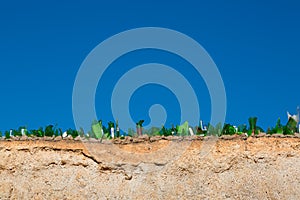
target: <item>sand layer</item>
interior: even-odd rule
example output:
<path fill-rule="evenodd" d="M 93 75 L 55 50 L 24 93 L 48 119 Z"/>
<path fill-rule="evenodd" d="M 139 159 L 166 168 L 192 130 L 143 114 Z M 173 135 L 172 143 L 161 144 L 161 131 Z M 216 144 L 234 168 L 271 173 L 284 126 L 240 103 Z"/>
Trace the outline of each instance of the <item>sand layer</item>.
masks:
<path fill-rule="evenodd" d="M 123 144 L 117 141 L 100 143 L 96 142 L 84 142 L 71 140 L 55 141 L 0 141 L 0 199 L 170 199 L 300 199 L 300 138 L 294 138 L 242 138 L 238 137 L 227 140 L 223 139 L 209 138 L 198 140 L 144 140 Z"/>

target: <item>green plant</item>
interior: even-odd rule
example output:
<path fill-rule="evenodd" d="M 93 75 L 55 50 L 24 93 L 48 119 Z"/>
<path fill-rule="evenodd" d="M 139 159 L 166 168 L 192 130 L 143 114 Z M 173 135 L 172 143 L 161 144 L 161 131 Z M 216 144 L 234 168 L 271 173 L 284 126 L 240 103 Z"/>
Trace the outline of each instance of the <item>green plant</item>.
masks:
<path fill-rule="evenodd" d="M 92 124 L 92 132 L 93 134 L 89 136 L 92 137 L 92 135 L 95 136 L 96 140 L 97 139 L 103 138 L 102 137 L 104 133 L 103 132 L 103 128 L 102 121 L 100 120 L 97 122 L 95 119 Z"/>
<path fill-rule="evenodd" d="M 239 125 L 238 128 L 238 133 L 247 133 L 247 125 L 245 124 L 241 124 L 243 125 Z"/>
<path fill-rule="evenodd" d="M 44 131 L 42 127 L 41 127 L 37 130 L 32 130 L 31 129 L 30 134 L 37 137 L 44 137 L 45 133 L 44 135 Z"/>
<path fill-rule="evenodd" d="M 36 137 L 35 131 L 37 130 L 29 130 L 28 133 L 29 135 L 34 137 L 35 135 Z"/>
<path fill-rule="evenodd" d="M 160 135 L 167 136 L 172 135 L 172 130 L 170 129 L 165 128 L 165 126 L 162 126 L 161 130 L 159 132 Z"/>
<path fill-rule="evenodd" d="M 295 133 L 296 133 L 297 129 L 297 121 L 291 117 L 291 119 L 290 117 L 286 125 L 286 126 L 283 127 L 283 134 L 287 135 L 291 135 Z"/>
<path fill-rule="evenodd" d="M 17 137 L 18 135 L 18 137 L 22 136 L 21 130 L 20 132 L 18 128 L 18 130 L 13 129 L 12 131 L 12 135 L 15 137 Z"/>
<path fill-rule="evenodd" d="M 79 135 L 78 131 L 70 128 L 67 130 L 67 135 L 71 135 L 74 139 L 75 138 L 78 136 L 79 136 Z"/>
<path fill-rule="evenodd" d="M 144 130 L 143 129 L 144 133 L 145 134 L 151 136 L 161 135 L 159 134 L 161 133 L 159 133 L 161 129 L 158 127 L 151 127 L 150 129 Z"/>
<path fill-rule="evenodd" d="M 175 126 L 173 125 L 175 124 L 172 124 L 171 133 L 173 135 L 177 135 L 177 130 Z"/>
<path fill-rule="evenodd" d="M 202 125 L 202 121 L 200 121 L 200 126 L 193 129 L 197 135 L 204 135 L 202 136 L 211 135 L 218 136 L 225 135 L 229 135 L 246 133 L 250 136 L 264 131 L 261 127 L 257 126 L 257 117 L 251 117 L 248 119 L 249 125 L 249 130 L 245 124 L 236 127 L 230 124 L 226 124 L 222 127 L 222 123 L 218 123 L 215 127 L 210 124 L 203 128 L 204 130 L 201 129 Z M 74 138 L 78 136 L 85 137 L 95 138 L 100 139 L 109 139 L 115 134 L 116 137 L 120 137 L 120 131 L 118 121 L 117 119 L 116 124 L 110 121 L 107 128 L 103 125 L 101 120 L 98 121 L 94 120 L 91 127 L 91 131 L 90 131 L 85 135 L 84 131 L 81 127 L 79 131 L 71 129 L 66 130 L 64 137 L 70 135 Z M 8 139 L 12 136 L 21 136 L 23 135 L 40 137 L 47 136 L 52 137 L 53 135 L 58 136 L 62 136 L 63 134 L 62 130 L 52 125 L 47 125 L 44 130 L 41 126 L 39 129 L 27 131 L 27 127 L 22 126 L 17 129 L 12 129 L 9 131 L 5 131 L 4 136 Z M 185 136 L 190 134 L 189 129 L 189 124 L 186 120 L 182 125 L 178 125 L 169 129 L 164 126 L 161 128 L 153 127 L 147 130 L 144 130 L 144 133 L 151 136 L 160 135 L 168 136 L 172 135 L 176 135 Z M 284 127 L 281 123 L 280 118 L 278 119 L 274 128 L 268 128 L 267 134 L 272 134 L 276 133 L 283 134 L 293 134 L 297 132 L 297 118 L 290 117 L 286 125 Z M 139 120 L 136 124 L 137 132 L 136 130 L 136 134 L 133 129 L 129 128 L 128 132 L 128 136 L 142 135 L 143 127 L 144 120 Z M 121 137 L 124 138 L 125 134 L 123 131 Z M 0 132 L 1 136 L 3 134 Z"/>
<path fill-rule="evenodd" d="M 222 133 L 222 124 L 220 123 L 218 123 L 215 127 L 211 124 L 209 122 L 207 131 L 203 131 L 203 132 L 205 135 L 220 136 Z"/>
<path fill-rule="evenodd" d="M 177 134 L 180 136 L 187 136 L 189 134 L 189 130 L 187 129 L 189 129 L 189 125 L 187 121 L 185 121 L 182 125 L 178 125 L 176 126 Z"/>
<path fill-rule="evenodd" d="M 196 131 L 196 135 L 204 135 L 204 131 L 202 130 L 200 126 L 197 126 L 195 127 Z"/>
<path fill-rule="evenodd" d="M 53 125 L 49 125 L 45 127 L 45 136 L 49 137 L 53 137 L 51 136 L 55 135 L 54 129 L 53 128 L 54 126 Z"/>
<path fill-rule="evenodd" d="M 80 137 L 83 137 L 81 138 L 85 137 L 85 135 L 84 131 L 82 127 L 80 127 L 80 130 L 78 132 Z"/>
<path fill-rule="evenodd" d="M 229 124 L 225 124 L 222 131 L 222 135 L 235 135 L 233 134 L 237 133 L 235 128 L 233 128 L 235 127 Z"/>
<path fill-rule="evenodd" d="M 256 129 L 257 133 L 255 134 L 265 132 L 264 129 L 259 126 L 256 126 Z"/>
<path fill-rule="evenodd" d="M 270 127 L 269 126 L 266 133 L 268 134 L 272 134 L 272 131 Z"/>
<path fill-rule="evenodd" d="M 203 127 L 203 123 L 204 122 L 200 121 L 199 125 L 195 127 L 196 132 L 195 130 L 196 134 L 196 135 L 205 136 L 207 135 L 207 130 L 204 130 L 200 127 Z"/>
<path fill-rule="evenodd" d="M 20 126 L 16 132 L 18 133 L 15 133 L 19 136 L 26 135 L 28 135 L 28 131 L 26 127 L 27 126 Z"/>
<path fill-rule="evenodd" d="M 107 129 L 104 125 L 102 126 L 104 135 L 101 137 L 107 139 L 111 139 L 110 130 L 107 126 Z"/>
<path fill-rule="evenodd" d="M 120 127 L 119 129 L 118 119 L 116 122 L 116 137 L 120 137 Z"/>
<path fill-rule="evenodd" d="M 198 135 L 205 136 L 206 133 L 203 129 L 203 122 L 201 119 L 199 122 L 199 125 L 195 127 L 196 133 L 194 134 Z"/>
<path fill-rule="evenodd" d="M 206 135 L 211 136 L 215 134 L 215 129 L 213 125 L 209 123 L 207 125 L 207 130 L 205 131 L 206 133 Z"/>
<path fill-rule="evenodd" d="M 26 128 L 25 134 L 27 137 L 31 137 L 32 136 L 30 131 L 27 129 Z"/>
<path fill-rule="evenodd" d="M 136 127 L 138 136 L 140 136 L 144 133 L 142 133 L 142 127 L 144 126 L 142 126 L 144 122 L 144 120 L 140 120 L 136 123 Z"/>
<path fill-rule="evenodd" d="M 249 125 L 248 136 L 256 134 L 258 134 L 258 130 L 257 132 L 256 127 L 257 129 L 256 125 L 257 121 L 257 117 L 251 117 L 248 119 Z"/>
<path fill-rule="evenodd" d="M 279 134 L 283 134 L 284 130 L 283 131 L 283 126 L 282 126 L 280 118 L 277 119 L 279 120 L 277 120 L 275 128 L 272 128 L 270 132 L 268 133 L 272 134 L 276 134 L 275 133 Z"/>
<path fill-rule="evenodd" d="M 61 136 L 62 137 L 63 132 L 61 128 L 55 128 L 54 133 L 55 137 Z"/>
<path fill-rule="evenodd" d="M 12 137 L 10 135 L 10 131 L 5 131 L 5 137 L 6 139 L 10 139 Z"/>
<path fill-rule="evenodd" d="M 113 122 L 111 120 L 108 124 L 109 134 L 110 132 L 109 136 L 112 138 L 116 137 L 115 136 L 115 126 Z"/>
<path fill-rule="evenodd" d="M 215 127 L 215 135 L 220 136 L 222 132 L 223 128 L 221 122 L 219 122 Z"/>

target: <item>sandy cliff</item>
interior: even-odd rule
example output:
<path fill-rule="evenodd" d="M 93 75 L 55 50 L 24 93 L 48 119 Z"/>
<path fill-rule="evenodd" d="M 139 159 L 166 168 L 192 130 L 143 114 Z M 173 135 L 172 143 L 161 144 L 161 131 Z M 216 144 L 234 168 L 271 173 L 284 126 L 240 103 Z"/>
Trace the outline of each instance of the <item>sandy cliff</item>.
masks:
<path fill-rule="evenodd" d="M 198 139 L 192 141 L 188 139 L 183 140 L 166 138 L 161 140 L 145 138 L 140 140 L 124 142 L 119 141 L 99 143 L 95 142 L 85 142 L 69 140 L 65 141 L 0 141 L 0 199 L 170 199 L 300 199 L 300 138 L 281 138 L 265 137 L 248 139 L 237 137 L 229 140 L 212 138 Z"/>

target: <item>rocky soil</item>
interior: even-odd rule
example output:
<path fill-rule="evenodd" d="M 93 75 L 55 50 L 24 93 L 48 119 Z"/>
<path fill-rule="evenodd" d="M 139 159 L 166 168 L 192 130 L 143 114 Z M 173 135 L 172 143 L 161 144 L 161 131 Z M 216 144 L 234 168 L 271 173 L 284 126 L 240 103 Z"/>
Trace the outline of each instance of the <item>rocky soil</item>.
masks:
<path fill-rule="evenodd" d="M 65 140 L 38 140 L 0 141 L 0 199 L 170 199 L 300 199 L 300 138 L 258 137 L 231 137 L 215 138 L 211 137 L 201 138 L 149 138 L 145 137 L 132 140 L 128 139 L 124 141 L 118 140 L 109 142 Z"/>

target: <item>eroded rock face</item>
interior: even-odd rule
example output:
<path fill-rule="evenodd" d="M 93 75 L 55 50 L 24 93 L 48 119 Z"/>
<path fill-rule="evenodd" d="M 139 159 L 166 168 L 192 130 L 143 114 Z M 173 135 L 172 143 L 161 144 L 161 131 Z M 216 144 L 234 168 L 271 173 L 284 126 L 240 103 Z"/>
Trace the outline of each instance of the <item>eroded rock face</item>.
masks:
<path fill-rule="evenodd" d="M 300 138 L 251 138 L 245 139 L 237 138 L 216 140 L 212 138 L 208 139 L 191 141 L 185 140 L 148 140 L 138 143 L 122 144 L 104 143 L 84 143 L 77 141 L 0 141 L 0 199 L 300 199 Z"/>

